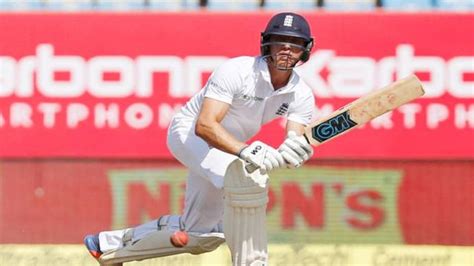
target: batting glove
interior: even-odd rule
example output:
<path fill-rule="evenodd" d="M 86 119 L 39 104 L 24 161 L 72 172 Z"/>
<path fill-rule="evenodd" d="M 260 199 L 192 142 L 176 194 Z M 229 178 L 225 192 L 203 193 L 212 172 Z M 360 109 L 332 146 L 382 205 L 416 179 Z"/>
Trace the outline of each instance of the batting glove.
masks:
<path fill-rule="evenodd" d="M 238 156 L 242 159 L 251 164 L 259 168 L 264 172 L 268 172 L 274 169 L 286 166 L 283 156 L 275 149 L 271 147 L 260 141 L 255 141 L 241 150 Z"/>
<path fill-rule="evenodd" d="M 289 131 L 286 140 L 279 146 L 278 150 L 286 162 L 289 168 L 297 168 L 303 165 L 306 161 L 310 159 L 314 153 L 313 148 L 308 142 L 304 136 L 298 136 L 296 132 L 292 131 Z"/>

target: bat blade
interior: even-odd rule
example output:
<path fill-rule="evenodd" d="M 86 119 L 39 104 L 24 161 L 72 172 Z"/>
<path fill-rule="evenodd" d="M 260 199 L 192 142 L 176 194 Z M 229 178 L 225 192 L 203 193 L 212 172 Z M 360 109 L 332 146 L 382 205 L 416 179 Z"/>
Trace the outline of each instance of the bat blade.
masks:
<path fill-rule="evenodd" d="M 404 104 L 424 95 L 424 90 L 421 82 L 414 74 L 408 77 L 397 81 L 381 89 L 377 90 L 354 101 L 337 110 L 331 114 L 310 124 L 305 130 L 305 135 L 310 143 L 315 146 L 320 145 L 346 133 Z"/>

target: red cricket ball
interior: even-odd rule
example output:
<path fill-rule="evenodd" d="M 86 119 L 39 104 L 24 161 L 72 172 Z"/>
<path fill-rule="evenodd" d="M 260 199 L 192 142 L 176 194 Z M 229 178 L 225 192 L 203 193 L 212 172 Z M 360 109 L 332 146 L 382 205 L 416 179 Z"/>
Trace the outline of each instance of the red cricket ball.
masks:
<path fill-rule="evenodd" d="M 173 246 L 180 248 L 181 248 L 187 245 L 189 238 L 187 233 L 183 231 L 177 231 L 173 233 L 170 238 L 170 242 L 171 242 Z"/>

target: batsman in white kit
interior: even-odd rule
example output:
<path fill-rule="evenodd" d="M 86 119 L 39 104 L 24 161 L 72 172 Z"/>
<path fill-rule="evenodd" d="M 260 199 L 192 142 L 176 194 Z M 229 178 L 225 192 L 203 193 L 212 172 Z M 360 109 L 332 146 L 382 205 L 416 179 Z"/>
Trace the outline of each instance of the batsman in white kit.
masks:
<path fill-rule="evenodd" d="M 212 251 L 225 242 L 230 249 L 233 265 L 268 265 L 266 230 L 266 207 L 268 200 L 268 175 L 272 170 L 283 167 L 296 168 L 305 163 L 313 155 L 313 149 L 303 134 L 305 126 L 311 122 L 315 106 L 313 92 L 293 69 L 308 60 L 313 43 L 308 22 L 298 14 L 286 12 L 277 14 L 271 18 L 261 36 L 261 55 L 256 57 L 243 56 L 228 60 L 214 71 L 203 89 L 188 101 L 186 105 L 174 116 L 168 130 L 167 143 L 169 149 L 176 159 L 189 169 L 187 180 L 184 211 L 182 215 L 165 215 L 157 219 L 133 228 L 103 232 L 85 237 L 84 242 L 90 253 L 103 265 L 120 265 L 125 262 L 185 253 L 198 254 Z M 286 118 L 286 137 L 277 149 L 260 141 L 245 143 L 260 131 L 262 125 L 280 117 Z M 188 243 L 182 247 L 177 247 L 171 243 L 170 239 L 175 231 L 184 231 L 188 237 Z M 249 165 L 259 170 L 249 171 Z"/>

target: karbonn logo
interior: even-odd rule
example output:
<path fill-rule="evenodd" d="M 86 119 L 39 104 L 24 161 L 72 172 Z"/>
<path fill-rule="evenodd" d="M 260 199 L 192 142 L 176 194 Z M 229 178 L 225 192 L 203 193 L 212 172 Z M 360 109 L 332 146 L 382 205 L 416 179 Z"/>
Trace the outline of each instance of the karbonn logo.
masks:
<path fill-rule="evenodd" d="M 251 152 L 252 155 L 255 155 L 263 148 L 259 145 L 257 145 Z"/>
<path fill-rule="evenodd" d="M 201 89 L 203 84 L 203 74 L 211 72 L 228 58 L 221 56 L 188 56 L 183 58 L 170 55 L 155 56 L 141 55 L 134 58 L 124 55 L 98 55 L 87 59 L 79 55 L 56 55 L 52 44 L 38 44 L 35 55 L 27 56 L 17 59 L 7 55 L 0 55 L 0 97 L 33 97 L 35 90 L 44 97 L 73 98 L 86 94 L 98 98 L 118 98 L 133 97 L 144 98 L 151 97 L 155 90 L 166 91 L 170 97 L 190 97 Z M 357 98 L 376 88 L 389 84 L 396 78 L 405 77 L 412 73 L 421 72 L 429 74 L 429 80 L 424 81 L 427 98 L 439 97 L 447 93 L 456 98 L 474 98 L 473 80 L 464 80 L 474 72 L 473 56 L 459 56 L 446 59 L 433 55 L 416 56 L 414 45 L 402 44 L 395 48 L 395 56 L 382 57 L 377 61 L 372 57 L 348 56 L 336 56 L 336 51 L 320 49 L 313 53 L 309 61 L 296 69 L 310 86 L 317 97 L 330 97 Z M 168 75 L 166 88 L 156 88 L 153 83 L 155 73 L 164 73 Z M 57 73 L 66 73 L 66 78 L 62 79 L 56 78 Z M 111 72 L 117 77 L 113 80 L 105 78 Z M 321 74 L 328 71 L 327 79 Z"/>
<path fill-rule="evenodd" d="M 357 125 L 357 123 L 351 119 L 347 111 L 342 113 L 316 126 L 312 128 L 312 137 L 320 142 L 322 142 L 334 137 L 339 134 Z"/>
<path fill-rule="evenodd" d="M 415 46 L 408 44 L 400 44 L 395 49 L 395 56 L 382 57 L 378 61 L 371 57 L 357 56 L 337 56 L 334 50 L 319 49 L 311 55 L 310 60 L 297 69 L 304 79 L 310 86 L 316 96 L 326 98 L 333 97 L 358 98 L 376 88 L 380 88 L 391 83 L 395 78 L 402 78 L 414 73 L 429 74 L 429 80 L 423 80 L 426 91 L 424 98 L 433 98 L 440 97 L 447 93 L 456 98 L 474 98 L 474 82 L 468 77 L 474 73 L 474 56 L 464 55 L 445 59 L 439 56 L 431 55 L 418 56 L 415 52 Z M 321 73 L 328 72 L 327 78 L 323 78 Z"/>
<path fill-rule="evenodd" d="M 111 56 L 94 56 L 88 60 L 78 55 L 55 55 L 53 44 L 39 44 L 36 49 L 36 55 L 23 57 L 17 61 L 12 57 L 0 55 L 0 97 L 33 97 L 35 87 L 42 96 L 61 98 L 73 98 L 81 96 L 87 93 L 95 98 L 123 98 L 132 96 L 140 98 L 147 98 L 153 95 L 154 90 L 167 91 L 171 97 L 184 97 L 192 95 L 201 89 L 203 73 L 209 73 L 228 58 L 220 56 L 189 56 L 184 59 L 176 56 L 139 56 L 135 58 L 121 55 Z M 168 73 L 168 88 L 154 88 L 153 77 L 154 73 Z M 68 78 L 64 80 L 59 80 L 54 77 L 59 73 L 66 73 Z M 108 80 L 103 77 L 111 73 L 120 78 L 112 80 Z M 36 73 L 36 80 L 33 78 Z"/>

